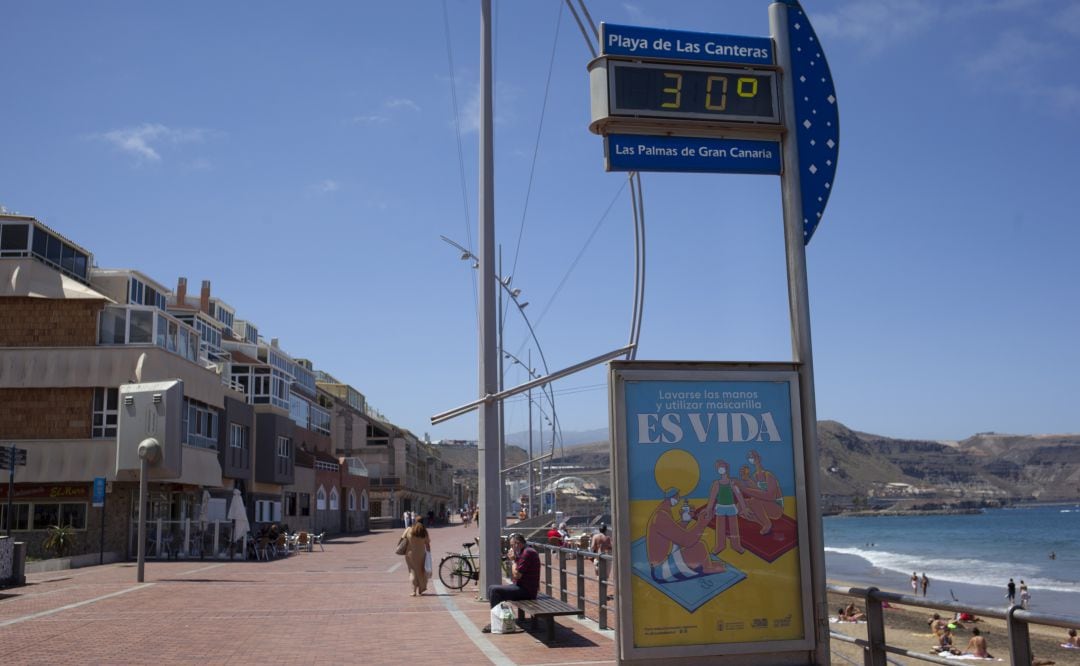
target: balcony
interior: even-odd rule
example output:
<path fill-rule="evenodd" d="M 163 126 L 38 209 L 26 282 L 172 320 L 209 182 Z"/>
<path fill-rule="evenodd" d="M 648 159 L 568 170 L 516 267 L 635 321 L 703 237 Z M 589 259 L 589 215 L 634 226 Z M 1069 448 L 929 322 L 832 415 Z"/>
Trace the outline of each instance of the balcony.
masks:
<path fill-rule="evenodd" d="M 370 479 L 370 488 L 377 490 L 384 490 L 401 489 L 401 481 L 400 477 L 376 477 Z"/>
<path fill-rule="evenodd" d="M 98 344 L 105 346 L 156 346 L 192 362 L 205 366 L 210 364 L 209 359 L 199 356 L 200 336 L 193 328 L 155 307 L 151 306 L 128 305 L 126 306 L 106 306 L 100 314 L 98 326 Z"/>
<path fill-rule="evenodd" d="M 345 458 L 344 461 L 347 473 L 353 476 L 365 477 L 369 477 L 369 472 L 361 459 L 355 457 Z"/>

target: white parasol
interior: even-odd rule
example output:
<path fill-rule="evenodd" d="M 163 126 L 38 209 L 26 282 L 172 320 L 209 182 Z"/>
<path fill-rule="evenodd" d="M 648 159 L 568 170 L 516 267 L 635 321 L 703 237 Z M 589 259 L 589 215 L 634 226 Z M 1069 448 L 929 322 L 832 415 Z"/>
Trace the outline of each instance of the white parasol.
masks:
<path fill-rule="evenodd" d="M 234 489 L 233 497 L 226 517 L 234 521 L 233 541 L 238 540 L 247 535 L 250 529 L 250 525 L 239 489 Z"/>
<path fill-rule="evenodd" d="M 205 530 L 206 526 L 209 521 L 209 514 L 210 494 L 208 490 L 204 489 L 202 493 L 201 504 L 199 512 L 198 520 L 200 527 L 200 529 Z"/>

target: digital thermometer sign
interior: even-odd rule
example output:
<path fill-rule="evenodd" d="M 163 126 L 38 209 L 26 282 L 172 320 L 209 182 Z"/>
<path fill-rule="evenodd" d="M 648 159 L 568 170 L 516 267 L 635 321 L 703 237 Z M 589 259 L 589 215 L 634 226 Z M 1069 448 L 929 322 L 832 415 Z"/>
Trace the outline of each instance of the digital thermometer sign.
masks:
<path fill-rule="evenodd" d="M 635 61 L 607 60 L 609 113 L 614 116 L 653 117 L 678 119 L 778 124 L 780 120 L 777 98 L 775 71 L 741 68 L 683 65 Z"/>

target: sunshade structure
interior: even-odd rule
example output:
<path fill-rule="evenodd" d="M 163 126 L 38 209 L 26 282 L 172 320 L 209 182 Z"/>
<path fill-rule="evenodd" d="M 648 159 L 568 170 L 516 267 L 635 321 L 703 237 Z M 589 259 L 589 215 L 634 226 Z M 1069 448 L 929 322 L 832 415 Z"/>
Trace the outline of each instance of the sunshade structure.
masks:
<path fill-rule="evenodd" d="M 227 518 L 233 521 L 233 541 L 236 541 L 246 536 L 250 529 L 250 525 L 244 505 L 242 497 L 239 489 L 234 489 L 232 499 L 228 511 Z"/>

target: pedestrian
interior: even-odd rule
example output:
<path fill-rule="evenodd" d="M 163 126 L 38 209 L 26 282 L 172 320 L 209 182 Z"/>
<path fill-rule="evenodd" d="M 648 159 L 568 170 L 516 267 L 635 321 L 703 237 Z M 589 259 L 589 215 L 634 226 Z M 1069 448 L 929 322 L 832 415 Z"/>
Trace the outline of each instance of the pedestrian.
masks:
<path fill-rule="evenodd" d="M 602 522 L 598 528 L 598 532 L 593 535 L 590 546 L 591 551 L 599 555 L 611 555 L 612 551 L 612 542 L 611 538 L 607 533 L 607 525 Z M 594 557 L 594 571 L 599 577 L 601 557 Z M 610 566 L 604 570 L 610 572 Z"/>
<path fill-rule="evenodd" d="M 412 523 L 411 522 L 411 512 L 407 510 L 403 512 L 403 519 L 404 527 L 407 528 L 411 527 Z"/>
<path fill-rule="evenodd" d="M 1007 592 L 1006 596 L 1008 600 L 1010 606 L 1015 604 L 1016 586 L 1012 578 L 1010 578 L 1007 585 Z"/>
<path fill-rule="evenodd" d="M 910 584 L 913 591 L 913 596 L 917 596 L 919 587 L 919 579 L 917 573 L 914 571 L 910 579 Z"/>
<path fill-rule="evenodd" d="M 1026 584 L 1023 579 L 1020 582 L 1020 603 L 1022 608 L 1026 610 L 1028 607 L 1030 600 L 1030 593 Z"/>
<path fill-rule="evenodd" d="M 476 507 L 473 513 L 473 520 L 475 523 L 477 528 L 479 527 L 480 519 L 480 512 L 479 507 Z"/>
<path fill-rule="evenodd" d="M 922 595 L 925 597 L 927 596 L 927 592 L 929 581 L 924 571 L 921 578 Z"/>
<path fill-rule="evenodd" d="M 430 551 L 430 539 L 422 520 L 417 519 L 410 527 L 406 528 L 402 536 L 408 543 L 404 557 L 408 569 L 412 591 L 411 596 L 418 596 L 423 594 L 427 587 L 428 572 L 425 567 L 425 561 Z"/>
<path fill-rule="evenodd" d="M 513 533 L 509 538 L 511 550 L 507 554 L 507 558 L 512 560 L 511 569 L 511 578 L 513 582 L 507 585 L 490 585 L 487 590 L 490 607 L 493 608 L 503 601 L 536 599 L 539 590 L 540 560 L 537 551 L 527 544 L 523 535 L 519 533 Z M 490 633 L 491 627 L 489 623 L 481 629 L 485 633 Z"/>

